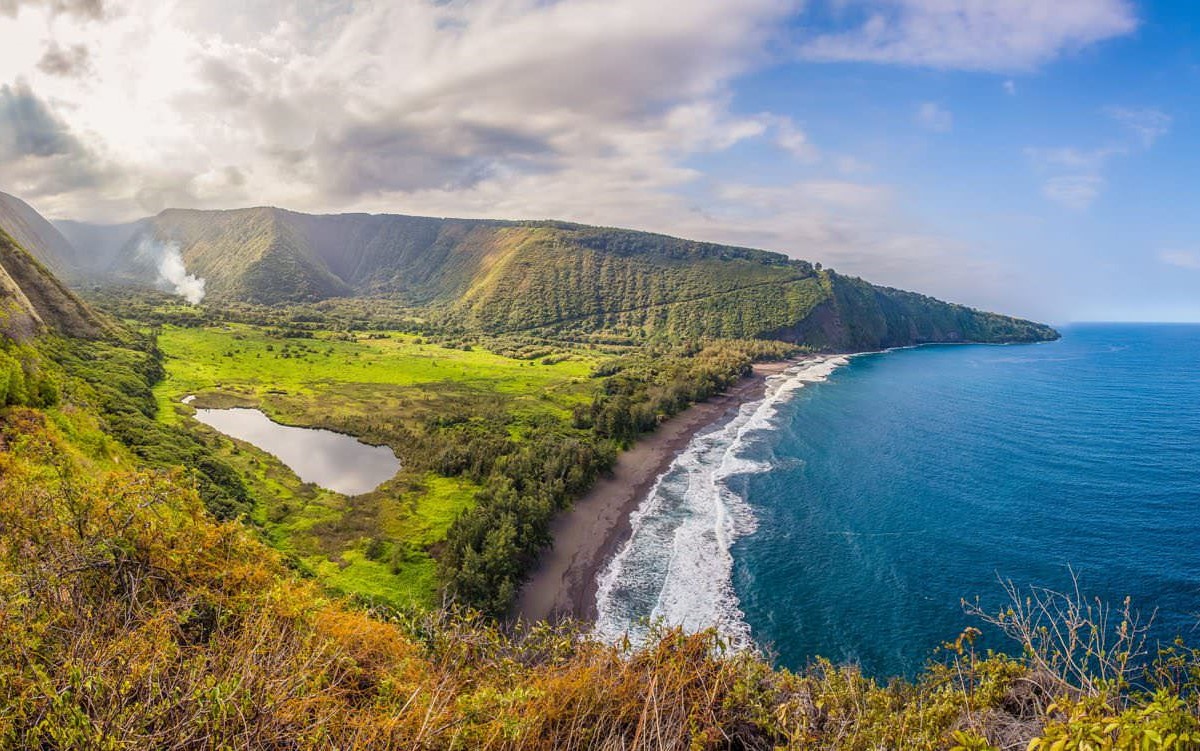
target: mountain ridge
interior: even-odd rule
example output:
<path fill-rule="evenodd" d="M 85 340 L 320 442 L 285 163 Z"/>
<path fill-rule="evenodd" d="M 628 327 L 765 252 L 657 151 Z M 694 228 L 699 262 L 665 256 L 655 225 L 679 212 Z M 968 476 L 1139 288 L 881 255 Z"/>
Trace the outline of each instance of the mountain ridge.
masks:
<path fill-rule="evenodd" d="M 52 272 L 60 277 L 69 275 L 77 263 L 75 248 L 56 227 L 25 201 L 7 193 L 0 192 L 0 227 L 10 235 L 13 241 L 35 257 Z"/>
<path fill-rule="evenodd" d="M 75 257 L 112 257 L 106 268 L 76 268 L 73 276 L 96 282 L 161 283 L 155 262 L 162 248 L 177 248 L 189 273 L 205 279 L 208 299 L 215 303 L 240 302 L 269 305 L 312 303 L 339 297 L 381 297 L 423 311 L 445 324 L 486 334 L 533 333 L 567 338 L 620 337 L 635 341 L 716 338 L 775 338 L 828 351 L 855 351 L 933 342 L 1039 341 L 1058 337 L 1049 327 L 863 281 L 777 252 L 684 239 L 662 234 L 557 221 L 438 218 L 398 214 L 308 214 L 270 206 L 220 210 L 170 209 L 135 223 L 95 228 L 77 222 L 65 228 L 81 242 L 97 242 L 96 253 L 82 247 Z"/>

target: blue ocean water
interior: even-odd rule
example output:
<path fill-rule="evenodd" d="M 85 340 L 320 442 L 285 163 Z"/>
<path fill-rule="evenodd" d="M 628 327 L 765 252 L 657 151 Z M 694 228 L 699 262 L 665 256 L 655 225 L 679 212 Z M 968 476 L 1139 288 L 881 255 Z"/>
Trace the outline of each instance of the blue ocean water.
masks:
<path fill-rule="evenodd" d="M 691 605 L 708 614 L 714 601 L 723 607 L 721 617 L 704 616 L 735 636 L 746 634 L 776 653 L 781 664 L 799 668 L 815 655 L 859 663 L 873 675 L 912 674 L 938 646 L 976 623 L 961 610 L 963 597 L 998 606 L 1004 599 L 998 579 L 1059 588 L 1070 586 L 1073 568 L 1084 591 L 1116 603 L 1127 595 L 1146 613 L 1157 608 L 1154 636 L 1166 639 L 1180 632 L 1200 642 L 1200 373 L 1200 325 L 1071 325 L 1059 342 L 1018 346 L 932 346 L 854 357 L 827 375 L 775 385 L 765 404 L 753 406 L 687 451 L 643 507 L 632 541 L 605 574 L 600 610 L 602 631 L 630 627 L 639 616 L 681 621 Z M 722 558 L 724 565 L 707 568 L 689 560 L 697 550 Z M 985 634 L 983 647 L 1007 648 L 999 634 Z M 695 527 L 713 530 L 707 546 Z"/>

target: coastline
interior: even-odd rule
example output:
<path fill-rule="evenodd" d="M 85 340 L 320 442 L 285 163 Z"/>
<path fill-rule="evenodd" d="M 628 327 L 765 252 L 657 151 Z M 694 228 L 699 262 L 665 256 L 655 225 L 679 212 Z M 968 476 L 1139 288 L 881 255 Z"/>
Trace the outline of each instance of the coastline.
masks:
<path fill-rule="evenodd" d="M 514 620 L 529 623 L 545 620 L 554 622 L 570 619 L 593 621 L 596 615 L 597 577 L 631 532 L 630 517 L 661 476 L 697 433 L 747 402 L 764 398 L 767 376 L 781 373 L 796 364 L 796 359 L 780 362 L 755 364 L 752 373 L 723 393 L 687 409 L 664 422 L 653 432 L 619 455 L 611 473 L 603 477 L 569 509 L 558 515 L 551 525 L 553 547 L 545 551 L 520 592 L 513 610 Z"/>

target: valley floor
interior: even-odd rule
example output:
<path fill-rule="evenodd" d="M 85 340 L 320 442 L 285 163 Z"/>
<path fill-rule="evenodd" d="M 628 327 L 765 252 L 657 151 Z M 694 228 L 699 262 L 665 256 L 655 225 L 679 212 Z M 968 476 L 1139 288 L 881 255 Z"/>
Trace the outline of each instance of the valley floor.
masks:
<path fill-rule="evenodd" d="M 480 484 L 466 476 L 444 477 L 432 469 L 428 454 L 434 450 L 413 439 L 432 421 L 490 430 L 519 441 L 568 423 L 572 406 L 589 401 L 593 386 L 587 378 L 596 360 L 586 352 L 561 353 L 553 362 L 506 357 L 482 349 L 466 350 L 443 346 L 400 332 L 343 333 L 317 330 L 308 338 L 288 339 L 264 326 L 238 324 L 195 327 L 163 326 L 157 339 L 164 354 L 167 376 L 155 389 L 161 421 L 184 422 L 212 437 L 223 459 L 240 472 L 259 499 L 251 518 L 275 546 L 291 556 L 333 590 L 387 604 L 430 606 L 437 602 L 435 563 L 429 549 L 442 542 L 452 521 L 471 504 Z M 259 407 L 277 422 L 297 426 L 326 428 L 392 447 L 404 466 L 398 475 L 373 492 L 350 498 L 304 482 L 274 457 L 246 443 L 223 438 L 189 419 L 194 407 L 224 408 L 235 406 Z M 196 397 L 189 405 L 180 403 L 185 394 Z"/>

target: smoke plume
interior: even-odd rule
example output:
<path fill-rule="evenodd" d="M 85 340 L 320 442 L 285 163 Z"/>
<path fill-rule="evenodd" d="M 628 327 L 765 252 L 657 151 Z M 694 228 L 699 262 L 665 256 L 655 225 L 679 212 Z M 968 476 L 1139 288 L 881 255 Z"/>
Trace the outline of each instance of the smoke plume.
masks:
<path fill-rule="evenodd" d="M 188 273 L 178 245 L 172 244 L 168 245 L 148 239 L 142 242 L 140 253 L 154 260 L 161 281 L 172 287 L 174 293 L 184 298 L 193 305 L 201 303 L 205 295 L 205 280 Z"/>

